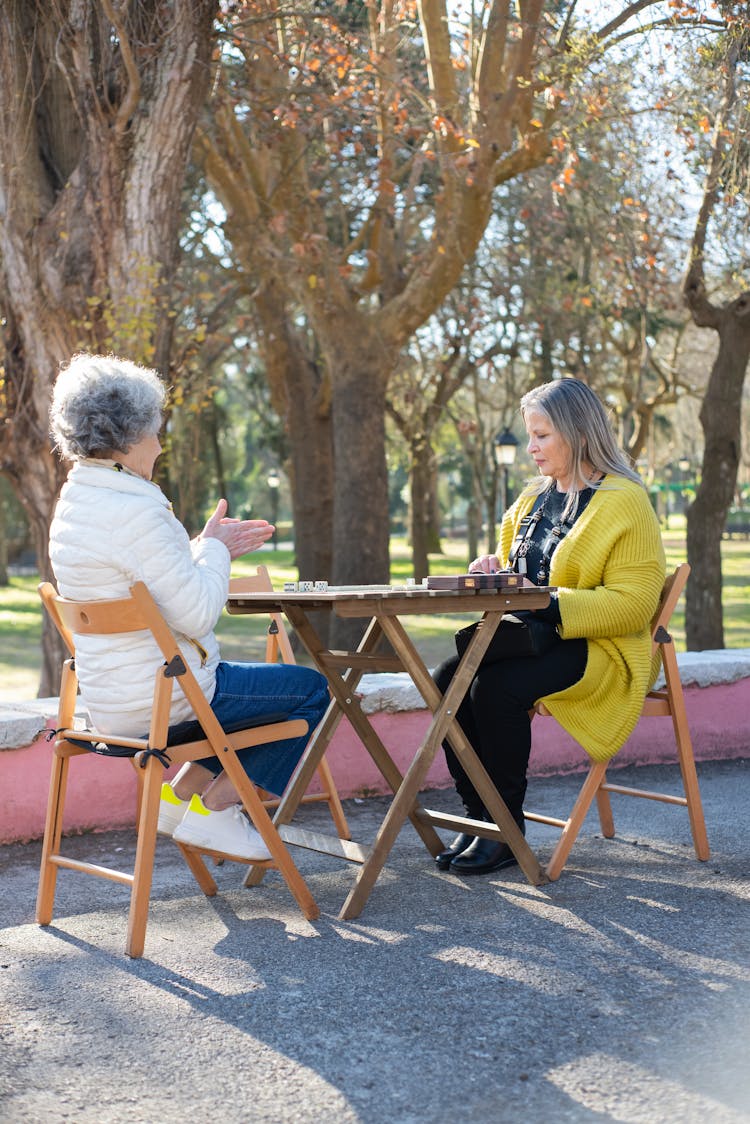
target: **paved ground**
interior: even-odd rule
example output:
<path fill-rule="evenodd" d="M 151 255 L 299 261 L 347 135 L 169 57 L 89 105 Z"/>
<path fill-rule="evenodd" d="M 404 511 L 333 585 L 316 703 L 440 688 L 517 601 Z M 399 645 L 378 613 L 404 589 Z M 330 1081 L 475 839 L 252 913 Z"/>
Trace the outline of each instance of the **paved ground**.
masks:
<path fill-rule="evenodd" d="M 0 847 L 0 1121 L 12 1124 L 72 1122 L 320 1122 L 380 1124 L 600 1121 L 717 1124 L 750 1121 L 750 957 L 748 951 L 750 848 L 747 826 L 749 761 L 703 765 L 700 775 L 714 857 L 705 865 L 692 858 L 684 810 L 650 802 L 614 798 L 618 840 L 605 842 L 592 815 L 561 879 L 554 885 L 533 889 L 515 869 L 469 880 L 437 872 L 412 829 L 406 827 L 360 919 L 349 923 L 336 920 L 354 870 L 327 857 L 303 854 L 299 863 L 323 911 L 319 922 L 305 922 L 275 873 L 254 890 L 241 889 L 242 869 L 228 864 L 219 870 L 220 896 L 210 901 L 198 893 L 174 846 L 160 844 L 145 959 L 131 962 L 122 953 L 127 892 L 119 885 L 60 872 L 56 923 L 44 931 L 32 923 L 39 845 Z M 529 807 L 559 809 L 570 806 L 577 778 L 533 780 Z M 71 851 L 105 860 L 133 849 L 129 832 L 71 839 Z M 372 838 L 384 801 L 346 804 L 357 838 Z M 637 770 L 639 784 L 677 786 L 672 768 Z M 553 837 L 549 828 L 530 825 L 529 840 L 545 857 Z M 326 812 L 309 806 L 300 817 L 311 826 L 324 823 Z M 450 793 L 430 793 L 426 806 L 453 807 Z"/>

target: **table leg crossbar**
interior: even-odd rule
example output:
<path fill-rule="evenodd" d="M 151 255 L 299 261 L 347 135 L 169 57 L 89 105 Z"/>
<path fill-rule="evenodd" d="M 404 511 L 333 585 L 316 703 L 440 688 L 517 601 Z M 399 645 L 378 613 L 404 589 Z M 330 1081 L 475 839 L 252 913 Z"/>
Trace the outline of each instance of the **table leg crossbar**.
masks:
<path fill-rule="evenodd" d="M 508 843 L 528 881 L 537 886 L 548 881 L 538 860 L 454 717 L 501 619 L 502 611 L 485 613 L 483 628 L 477 630 L 445 695 L 441 695 L 398 617 L 389 615 L 372 617 L 356 653 L 347 658 L 346 653 L 331 654 L 323 646 L 304 609 L 290 604 L 284 611 L 318 668 L 326 674 L 333 699 L 325 717 L 311 740 L 293 778 L 273 818 L 284 841 L 360 864 L 357 880 L 338 916 L 350 920 L 360 913 L 405 821 L 409 818 L 431 855 L 436 855 L 445 847 L 434 827 L 448 827 Z M 371 847 L 289 825 L 313 775 L 343 715 L 349 721 L 395 796 Z M 376 651 L 384 635 L 396 655 L 386 657 L 390 668 L 406 669 L 433 714 L 431 726 L 404 777 L 362 710 L 355 691 L 363 673 L 377 662 Z M 432 762 L 447 738 L 495 824 L 424 810 L 416 800 Z M 263 876 L 263 867 L 253 867 L 248 874 L 246 885 L 256 884 Z"/>
<path fill-rule="evenodd" d="M 367 861 L 371 853 L 371 848 L 339 837 L 312 831 L 292 825 L 280 825 L 279 834 L 285 843 L 298 846 L 361 864 Z"/>
<path fill-rule="evenodd" d="M 458 815 L 427 809 L 420 809 L 419 818 L 424 822 L 439 828 L 495 840 L 499 842 L 507 842 L 506 838 L 501 829 L 494 824 Z"/>

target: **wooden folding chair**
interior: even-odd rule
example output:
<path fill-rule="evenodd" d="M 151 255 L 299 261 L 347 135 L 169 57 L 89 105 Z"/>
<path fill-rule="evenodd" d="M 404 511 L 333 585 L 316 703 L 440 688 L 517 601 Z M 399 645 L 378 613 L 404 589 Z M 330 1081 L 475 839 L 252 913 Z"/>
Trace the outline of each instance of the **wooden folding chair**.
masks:
<path fill-rule="evenodd" d="M 350 841 L 351 835 L 337 788 L 329 765 L 323 756 L 316 771 L 321 788 L 319 792 L 307 793 L 301 799 L 300 803 L 326 802 L 339 837 Z M 281 613 L 269 613 L 271 619 L 267 629 L 265 657 L 266 662 L 297 663 Z M 273 586 L 266 566 L 259 564 L 255 574 L 231 579 L 229 585 L 230 596 L 244 593 L 273 592 Z M 269 797 L 263 801 L 267 808 L 276 809 L 280 802 L 277 798 Z"/>
<path fill-rule="evenodd" d="M 304 720 L 269 721 L 230 732 L 223 729 L 181 655 L 176 640 L 143 582 L 133 584 L 128 598 L 80 603 L 60 598 L 50 582 L 39 585 L 40 596 L 72 655 L 63 666 L 37 904 L 37 921 L 44 926 L 52 921 L 57 872 L 62 867 L 126 884 L 132 888 L 125 953 L 134 958 L 143 954 L 152 879 L 163 768 L 216 755 L 233 783 L 244 806 L 273 858 L 251 864 L 278 869 L 306 918 L 318 918 L 319 909 L 236 755 L 239 749 L 304 735 L 309 727 Z M 108 635 L 150 630 L 165 660 L 156 673 L 149 735 L 136 738 L 73 728 L 78 684 L 75 668 L 75 634 Z M 134 871 L 125 872 L 69 858 L 61 853 L 62 828 L 70 761 L 95 747 L 111 756 L 129 756 L 140 777 Z M 177 745 L 170 742 L 169 718 L 173 684 L 177 678 L 197 721 Z M 200 854 L 215 854 L 208 849 L 177 844 L 202 891 L 211 897 L 218 889 Z"/>
<path fill-rule="evenodd" d="M 614 838 L 615 832 L 610 793 L 642 798 L 687 807 L 696 858 L 706 862 L 710 853 L 683 693 L 673 641 L 668 629 L 672 614 L 686 584 L 690 571 L 689 564 L 683 563 L 667 578 L 657 611 L 652 621 L 652 651 L 660 650 L 665 682 L 664 689 L 651 691 L 644 700 L 642 717 L 671 716 L 685 796 L 678 796 L 608 783 L 606 777 L 608 762 L 596 762 L 592 764 L 569 817 L 564 820 L 536 813 L 525 813 L 526 819 L 560 828 L 562 833 L 546 868 L 547 875 L 552 881 L 559 877 L 592 802 L 596 798 L 602 833 L 606 838 Z M 550 715 L 543 704 L 539 702 L 531 714 Z"/>

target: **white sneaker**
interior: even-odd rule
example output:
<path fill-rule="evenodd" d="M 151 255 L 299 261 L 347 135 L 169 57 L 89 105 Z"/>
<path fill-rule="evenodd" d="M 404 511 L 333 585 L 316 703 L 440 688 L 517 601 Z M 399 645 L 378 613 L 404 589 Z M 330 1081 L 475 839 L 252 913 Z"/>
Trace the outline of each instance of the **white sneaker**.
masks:
<path fill-rule="evenodd" d="M 166 782 L 162 784 L 157 829 L 157 833 L 171 837 L 182 820 L 190 802 L 179 799 L 175 794 L 170 784 Z"/>
<path fill-rule="evenodd" d="M 212 811 L 206 808 L 198 794 L 193 796 L 180 824 L 173 832 L 173 840 L 232 856 L 259 861 L 269 860 L 272 856 L 259 833 L 254 829 L 243 814 L 240 805 L 235 805 L 221 811 Z"/>

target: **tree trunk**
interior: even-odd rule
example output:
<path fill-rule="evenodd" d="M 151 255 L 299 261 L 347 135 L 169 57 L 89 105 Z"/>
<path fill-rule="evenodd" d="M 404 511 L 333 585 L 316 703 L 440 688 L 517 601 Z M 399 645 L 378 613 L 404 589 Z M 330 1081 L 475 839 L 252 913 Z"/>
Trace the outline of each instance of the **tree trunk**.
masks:
<path fill-rule="evenodd" d="M 360 348 L 348 361 L 342 348 L 342 357 L 334 376 L 332 407 L 336 477 L 334 489 L 333 550 L 333 579 L 336 584 L 363 584 L 388 582 L 390 571 L 388 540 L 389 517 L 385 447 L 385 381 L 382 357 L 379 346 L 373 355 Z"/>
<path fill-rule="evenodd" d="M 1 449 L 3 471 L 25 511 L 35 552 L 40 580 L 54 581 L 49 559 L 48 539 L 50 525 L 58 492 L 65 475 L 64 468 L 58 459 L 51 454 L 48 443 L 41 444 L 40 438 L 46 430 L 46 416 L 39 417 L 40 405 L 31 391 L 31 380 L 23 379 L 23 359 L 6 351 L 6 372 L 8 392 L 6 422 Z M 68 652 L 57 630 L 39 604 L 42 622 L 41 668 L 38 697 L 51 697 L 59 690 L 60 666 Z M 45 335 L 45 322 L 43 318 L 38 325 L 39 335 Z M 50 358 L 50 370 L 54 369 L 54 360 Z"/>
<path fill-rule="evenodd" d="M 413 575 L 418 582 L 429 575 L 429 540 L 432 523 L 432 474 L 431 469 L 432 451 L 430 445 L 423 440 L 418 440 L 411 445 L 411 470 L 410 491 L 411 539 Z"/>
<path fill-rule="evenodd" d="M 743 292 L 737 299 L 721 307 L 712 302 L 707 293 L 704 275 L 704 258 L 710 220 L 721 196 L 724 173 L 729 164 L 726 149 L 731 130 L 727 127 L 737 95 L 736 82 L 737 65 L 747 44 L 741 37 L 726 37 L 727 55 L 721 68 L 722 97 L 714 123 L 712 148 L 703 196 L 693 236 L 688 270 L 683 285 L 683 296 L 696 326 L 714 329 L 719 339 L 719 350 L 710 375 L 700 414 L 705 439 L 702 478 L 687 518 L 688 560 L 692 569 L 686 593 L 686 638 L 688 650 L 723 648 L 721 537 L 735 487 L 740 454 L 742 390 L 750 352 L 750 292 Z"/>
<path fill-rule="evenodd" d="M 156 363 L 166 376 L 171 324 L 167 297 L 177 257 L 183 180 L 195 122 L 209 83 L 213 21 L 219 0 L 154 0 L 150 5 L 105 5 L 88 0 L 72 5 L 49 5 L 37 0 L 0 4 L 0 289 L 5 390 L 0 448 L 0 469 L 9 477 L 28 515 L 38 553 L 41 576 L 49 577 L 46 538 L 62 471 L 49 450 L 47 415 L 51 389 L 59 364 L 78 350 L 114 351 L 140 362 Z M 45 626 L 41 694 L 56 692 L 59 649 Z"/>
<path fill-rule="evenodd" d="M 438 468 L 433 451 L 431 447 L 431 457 L 429 471 L 429 490 L 426 533 L 427 549 L 428 553 L 443 554 L 441 537 L 442 517 L 438 496 Z"/>
<path fill-rule="evenodd" d="M 479 545 L 481 516 L 480 518 L 481 506 L 477 499 L 475 488 L 472 485 L 472 492 L 467 507 L 467 550 L 468 554 L 467 565 L 479 555 Z"/>
<path fill-rule="evenodd" d="M 261 331 L 260 340 L 273 407 L 285 424 L 290 446 L 290 476 L 297 565 L 301 579 L 332 579 L 333 463 L 331 424 L 330 379 L 322 364 L 316 361 L 307 344 L 308 337 L 297 331 L 283 291 L 275 279 L 269 279 L 254 296 Z"/>
<path fill-rule="evenodd" d="M 687 517 L 687 549 L 691 572 L 686 594 L 686 638 L 688 650 L 723 649 L 721 538 L 734 493 L 741 448 L 741 414 L 742 392 L 750 354 L 750 293 L 745 293 L 719 312 L 713 325 L 719 337 L 719 351 L 713 365 L 700 413 L 705 442 L 702 478 Z"/>
<path fill-rule="evenodd" d="M 333 464 L 331 421 L 330 380 L 322 364 L 310 353 L 308 336 L 297 329 L 281 287 L 272 277 L 254 295 L 260 330 L 260 341 L 273 407 L 285 424 L 290 450 L 289 479 L 290 479 L 296 562 L 299 577 L 304 580 L 332 580 Z M 314 613 L 311 618 L 323 644 L 329 641 L 330 613 Z"/>
<path fill-rule="evenodd" d="M 487 500 L 487 554 L 493 554 L 496 552 L 497 542 L 497 519 L 498 497 L 498 483 L 497 472 L 493 472 L 490 478 Z"/>
<path fill-rule="evenodd" d="M 307 373 L 300 369 L 287 375 L 287 384 L 291 392 L 287 420 L 291 454 L 290 474 L 295 535 L 295 553 L 300 578 L 332 580 L 333 569 L 332 552 L 333 464 L 330 407 L 327 401 L 322 402 L 316 387 L 320 382 L 319 372 L 314 368 Z"/>
<path fill-rule="evenodd" d="M 7 529 L 3 501 L 0 499 L 0 587 L 7 587 L 9 584 L 9 573 L 8 569 L 9 555 Z"/>
<path fill-rule="evenodd" d="M 214 460 L 218 493 L 220 497 L 227 497 L 228 491 L 224 460 L 219 433 L 219 418 L 215 400 L 213 398 L 207 414 L 206 421 L 208 437 Z"/>
<path fill-rule="evenodd" d="M 328 340 L 326 358 L 332 378 L 333 455 L 335 471 L 333 505 L 333 583 L 339 585 L 387 584 L 390 578 L 388 489 L 385 450 L 385 387 L 393 366 L 393 357 L 384 352 L 382 341 L 368 323 L 360 321 L 346 331 L 340 331 Z M 363 630 L 363 621 L 332 620 L 331 641 L 336 647 L 347 647 L 357 641 Z"/>

